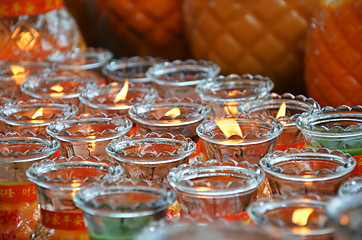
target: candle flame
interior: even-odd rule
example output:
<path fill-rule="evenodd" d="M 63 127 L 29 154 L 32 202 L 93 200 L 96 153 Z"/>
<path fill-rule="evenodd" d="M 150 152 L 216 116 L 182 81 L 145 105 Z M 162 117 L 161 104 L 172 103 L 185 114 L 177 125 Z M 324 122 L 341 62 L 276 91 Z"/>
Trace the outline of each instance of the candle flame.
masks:
<path fill-rule="evenodd" d="M 43 108 L 42 107 L 40 108 L 35 112 L 31 118 L 34 119 L 35 119 L 40 116 L 43 116 Z"/>
<path fill-rule="evenodd" d="M 207 191 L 212 190 L 208 187 L 197 187 L 197 191 Z"/>
<path fill-rule="evenodd" d="M 228 105 L 224 107 L 224 109 L 226 113 L 227 114 L 231 114 L 235 116 L 237 116 L 238 115 L 237 106 L 236 107 L 237 102 L 229 102 L 229 104 L 226 104 Z M 228 96 L 233 97 L 231 96 L 235 96 L 237 95 L 239 91 L 235 90 L 234 90 L 230 92 L 229 91 Z"/>
<path fill-rule="evenodd" d="M 64 95 L 64 93 L 62 92 L 64 88 L 63 87 L 59 85 L 54 85 L 56 86 L 53 86 L 49 89 L 56 92 L 55 93 L 51 93 L 50 96 L 53 97 L 59 97 Z"/>
<path fill-rule="evenodd" d="M 293 212 L 292 218 L 292 222 L 300 226 L 305 226 L 308 222 L 308 220 L 313 211 L 313 208 L 304 208 L 302 209 L 298 209 Z"/>
<path fill-rule="evenodd" d="M 229 119 L 214 119 L 214 121 L 223 133 L 228 137 L 232 136 L 233 135 L 238 135 L 242 137 L 243 135 L 240 127 L 236 120 L 231 118 L 227 118 Z"/>
<path fill-rule="evenodd" d="M 25 79 L 27 75 L 25 72 L 25 68 L 21 66 L 17 65 L 12 65 L 11 64 L 10 69 L 13 74 L 13 76 L 11 76 L 11 80 L 12 78 L 18 85 L 22 83 Z"/>
<path fill-rule="evenodd" d="M 116 96 L 113 102 L 116 103 L 117 103 L 122 100 L 125 100 L 127 96 L 129 85 L 128 81 L 127 79 L 124 85 L 117 95 Z"/>
<path fill-rule="evenodd" d="M 71 186 L 72 187 L 76 188 L 81 186 L 81 183 L 77 182 L 79 183 L 72 183 Z M 75 195 L 78 190 L 72 190 L 71 194 L 72 196 L 73 199 Z"/>
<path fill-rule="evenodd" d="M 169 116 L 174 118 L 182 114 L 181 113 L 181 112 L 179 108 L 175 107 L 176 108 L 173 108 L 168 111 L 163 115 L 165 116 Z"/>
<path fill-rule="evenodd" d="M 283 102 L 280 107 L 276 116 L 276 120 L 277 119 L 281 117 L 285 116 L 286 112 L 286 104 L 283 100 Z"/>

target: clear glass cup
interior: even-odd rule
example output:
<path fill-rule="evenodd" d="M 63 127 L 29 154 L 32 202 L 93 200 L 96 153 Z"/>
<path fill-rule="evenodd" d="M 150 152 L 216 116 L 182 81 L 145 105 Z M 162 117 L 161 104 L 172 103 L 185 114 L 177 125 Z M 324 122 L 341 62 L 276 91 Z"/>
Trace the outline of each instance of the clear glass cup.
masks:
<path fill-rule="evenodd" d="M 148 85 L 143 84 L 131 83 L 125 84 L 125 82 L 120 83 L 116 82 L 113 82 L 107 85 L 101 85 L 94 89 L 93 87 L 85 89 L 81 94 L 79 98 L 84 105 L 86 111 L 93 114 L 98 113 L 103 113 L 110 114 L 112 113 L 120 115 L 128 115 L 128 112 L 131 107 L 138 103 L 143 104 L 149 103 L 151 101 L 158 95 L 156 90 Z"/>
<path fill-rule="evenodd" d="M 362 237 L 362 231 L 361 233 L 362 225 L 362 193 L 360 192 L 355 194 L 345 195 L 345 196 L 332 199 L 328 204 L 326 209 L 326 213 L 329 219 L 336 229 L 336 239 L 341 240 L 360 240 Z"/>
<path fill-rule="evenodd" d="M 37 135 L 29 132 L 24 134 L 14 133 L 9 133 L 5 135 L 0 134 L 0 224 L 0 239 L 15 239 L 13 240 L 27 239 L 30 235 L 40 217 L 39 208 L 35 189 L 35 185 L 28 180 L 25 172 L 32 164 L 40 161 L 46 158 L 52 158 L 54 154 L 59 148 L 59 141 L 50 138 L 44 134 Z"/>
<path fill-rule="evenodd" d="M 76 71 L 82 71 L 87 73 L 95 79 L 98 79 L 99 82 L 104 81 L 104 77 L 102 73 L 102 67 L 113 57 L 113 53 L 108 50 L 100 48 L 89 48 L 83 49 L 77 48 L 77 49 L 65 51 L 55 51 L 49 54 L 46 58 L 49 61 L 57 64 L 57 69 Z"/>
<path fill-rule="evenodd" d="M 236 115 L 239 113 L 238 106 L 242 106 L 245 102 L 253 100 L 268 94 L 272 89 L 274 85 L 272 81 L 269 78 L 258 75 L 253 76 L 249 74 L 240 75 L 234 74 L 226 76 L 218 76 L 211 79 L 196 86 L 196 90 L 201 100 L 210 105 L 212 110 L 210 115 L 217 117 L 221 117 L 229 114 Z"/>
<path fill-rule="evenodd" d="M 269 116 L 242 114 L 236 116 L 230 115 L 220 118 L 214 118 L 210 120 L 206 120 L 199 125 L 196 129 L 198 136 L 204 140 L 209 157 L 221 160 L 225 157 L 229 157 L 238 161 L 247 161 L 253 164 L 259 164 L 260 159 L 268 153 L 274 151 L 277 138 L 283 131 L 283 125 L 277 120 Z"/>
<path fill-rule="evenodd" d="M 304 112 L 309 112 L 316 109 L 320 109 L 319 104 L 311 98 L 308 98 L 302 95 L 295 96 L 289 93 L 285 93 L 281 95 L 275 93 L 271 93 L 261 98 L 244 104 L 240 106 L 240 111 L 245 111 L 251 114 L 258 114 L 271 116 L 278 119 L 284 126 L 283 132 L 280 135 L 277 140 L 276 146 L 276 150 L 281 150 L 283 151 L 289 148 L 295 148 L 300 149 L 305 147 L 304 137 L 300 130 L 296 126 L 296 121 L 299 116 Z"/>
<path fill-rule="evenodd" d="M 69 158 L 60 157 L 52 160 L 47 159 L 32 165 L 26 172 L 26 176 L 35 184 L 40 207 L 41 219 L 29 239 L 42 239 L 59 240 L 63 239 L 72 240 L 88 240 L 89 238 L 84 222 L 82 212 L 73 202 L 74 195 L 82 188 L 92 183 L 99 183 L 102 181 L 117 181 L 123 179 L 124 168 L 119 163 L 106 159 L 101 159 L 94 157 L 83 158 L 78 156 L 74 156 Z"/>
<path fill-rule="evenodd" d="M 90 236 L 92 240 L 127 240 L 132 239 L 144 228 L 151 222 L 165 218 L 168 206 L 175 200 L 176 194 L 168 187 L 164 185 L 147 181 L 133 182 L 128 180 L 119 182 L 95 184 L 78 191 L 74 199 L 75 204 L 83 210 L 84 220 Z"/>
<path fill-rule="evenodd" d="M 161 58 L 156 58 L 148 56 L 144 57 L 138 56 L 131 57 L 125 57 L 118 59 L 113 60 L 105 65 L 102 69 L 102 74 L 107 77 L 107 82 L 119 82 L 123 83 L 127 80 L 132 83 L 140 83 L 148 85 L 152 85 L 151 80 L 146 77 L 146 71 L 154 65 L 159 63 L 166 62 L 166 60 Z"/>
<path fill-rule="evenodd" d="M 356 167 L 356 162 L 353 157 L 340 151 L 336 150 L 332 151 L 327 149 L 321 149 L 315 150 L 311 148 L 304 148 L 300 150 L 294 149 L 289 149 L 283 152 L 281 151 L 276 151 L 267 155 L 260 160 L 260 165 L 267 175 L 273 194 L 279 194 L 284 195 L 294 193 L 298 193 L 302 194 L 309 193 L 313 193 L 321 195 L 328 195 L 332 196 L 338 194 L 338 189 L 342 183 L 348 179 L 351 172 Z"/>
<path fill-rule="evenodd" d="M 362 173 L 362 106 L 356 106 L 352 108 L 344 105 L 337 108 L 325 107 L 320 110 L 304 113 L 297 119 L 296 124 L 303 134 L 305 138 L 306 145 L 315 148 L 328 148 L 333 150 L 337 149 L 350 154 L 356 159 L 357 163 L 356 167 L 351 174 L 354 175 Z"/>
<path fill-rule="evenodd" d="M 21 89 L 24 93 L 33 98 L 60 100 L 62 100 L 66 102 L 70 102 L 78 106 L 79 106 L 81 113 L 83 109 L 79 104 L 79 96 L 82 91 L 87 87 L 91 87 L 96 89 L 98 81 L 87 74 L 79 72 L 73 71 L 58 70 L 58 71 L 52 73 L 42 74 L 29 78 L 20 85 Z"/>
<path fill-rule="evenodd" d="M 25 102 L 20 100 L 6 104 L 0 108 L 0 119 L 4 125 L 4 132 L 16 132 L 23 133 L 28 132 L 39 133 L 46 133 L 46 127 L 52 122 L 60 118 L 64 118 L 76 115 L 78 111 L 78 107 L 73 104 L 60 101 L 56 101 L 44 99 L 31 99 Z"/>
<path fill-rule="evenodd" d="M 248 162 L 237 162 L 231 159 L 219 160 L 212 159 L 204 163 L 197 161 L 191 164 L 183 164 L 178 167 L 171 170 L 167 177 L 168 182 L 176 192 L 178 201 L 182 211 L 195 217 L 226 218 L 234 218 L 243 217 L 248 206 L 252 202 L 257 198 L 259 187 L 265 178 L 265 173 L 256 165 L 249 164 Z"/>
<path fill-rule="evenodd" d="M 153 83 L 162 98 L 169 98 L 176 97 L 181 99 L 187 97 L 195 100 L 200 98 L 196 92 L 196 86 L 199 84 L 205 83 L 207 79 L 215 77 L 220 71 L 220 67 L 213 63 L 208 61 L 200 60 L 196 61 L 196 60 L 189 59 L 184 61 L 178 60 L 162 63 L 156 64 L 147 70 L 146 75 Z"/>
<path fill-rule="evenodd" d="M 315 194 L 299 195 L 295 194 L 285 195 L 286 196 L 275 195 L 269 198 L 264 198 L 251 204 L 247 211 L 253 222 L 258 225 L 265 226 L 272 226 L 277 227 L 282 230 L 288 239 L 319 240 L 330 240 L 335 239 L 335 230 L 328 220 L 326 213 L 326 206 L 331 197 L 325 196 L 321 197 Z"/>
<path fill-rule="evenodd" d="M 199 141 L 199 137 L 196 133 L 196 128 L 207 116 L 210 110 L 210 106 L 198 101 L 194 101 L 190 99 L 184 99 L 182 100 L 175 98 L 169 99 L 155 99 L 154 102 L 134 105 L 129 111 L 130 118 L 135 122 L 139 133 L 144 134 L 152 132 L 156 132 L 160 134 L 170 133 L 174 135 L 182 135 L 190 138 L 197 144 L 197 148 L 190 158 L 196 158 L 207 159 L 206 153 L 202 141 Z"/>
<path fill-rule="evenodd" d="M 1 63 L 0 68 L 0 94 L 5 94 L 14 97 L 18 99 L 22 99 L 26 100 L 27 96 L 21 92 L 20 86 L 27 78 L 36 76 L 41 73 L 49 73 L 55 70 L 56 65 L 36 58 L 31 58 L 29 59 L 22 59 L 17 61 L 10 59 Z"/>
<path fill-rule="evenodd" d="M 342 196 L 350 195 L 354 195 L 362 192 L 362 175 L 360 175 L 352 178 L 345 182 L 339 187 L 338 191 L 338 195 L 344 197 Z"/>
<path fill-rule="evenodd" d="M 136 180 L 145 179 L 159 182 L 163 182 L 171 169 L 184 163 L 188 163 L 189 157 L 196 149 L 196 144 L 190 138 L 186 138 L 181 135 L 150 133 L 144 135 L 140 134 L 136 134 L 129 137 L 125 136 L 118 139 L 113 140 L 106 146 L 106 150 L 109 155 L 122 163 L 131 179 Z"/>
<path fill-rule="evenodd" d="M 49 134 L 60 141 L 60 152 L 62 156 L 68 157 L 77 155 L 82 157 L 95 156 L 101 158 L 105 158 L 109 157 L 106 152 L 105 148 L 110 141 L 126 134 L 132 128 L 132 122 L 125 117 L 116 115 L 97 114 L 93 115 L 89 114 L 84 114 L 75 117 L 71 117 L 64 119 L 59 119 L 49 125 L 46 129 Z"/>

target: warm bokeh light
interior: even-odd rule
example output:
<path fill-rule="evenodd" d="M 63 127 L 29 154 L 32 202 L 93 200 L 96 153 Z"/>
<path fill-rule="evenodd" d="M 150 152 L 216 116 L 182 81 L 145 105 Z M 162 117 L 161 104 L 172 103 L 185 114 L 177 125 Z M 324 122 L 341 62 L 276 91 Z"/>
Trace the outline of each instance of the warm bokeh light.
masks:
<path fill-rule="evenodd" d="M 243 135 L 240 127 L 236 120 L 231 118 L 225 118 L 223 119 L 214 119 L 214 121 L 223 133 L 228 137 L 229 137 L 233 135 L 238 135 L 242 137 Z"/>
<path fill-rule="evenodd" d="M 11 76 L 11 80 L 12 79 L 17 83 L 15 84 L 19 85 L 24 81 L 27 76 L 26 71 L 25 73 L 25 68 L 21 66 L 17 65 L 12 65 L 11 64 L 10 69 L 13 74 L 13 76 Z"/>
<path fill-rule="evenodd" d="M 117 95 L 116 96 L 113 102 L 116 103 L 117 103 L 122 100 L 125 100 L 127 96 L 128 92 L 129 84 L 127 79 L 124 85 Z"/>
<path fill-rule="evenodd" d="M 292 222 L 300 226 L 305 226 L 308 222 L 308 220 L 313 211 L 313 208 L 304 208 L 302 209 L 298 209 L 293 212 L 292 218 Z"/>
<path fill-rule="evenodd" d="M 55 91 L 55 93 L 51 93 L 50 96 L 53 97 L 57 97 L 62 96 L 65 94 L 62 92 L 64 88 L 62 86 L 58 85 L 55 85 L 51 87 L 50 90 Z"/>

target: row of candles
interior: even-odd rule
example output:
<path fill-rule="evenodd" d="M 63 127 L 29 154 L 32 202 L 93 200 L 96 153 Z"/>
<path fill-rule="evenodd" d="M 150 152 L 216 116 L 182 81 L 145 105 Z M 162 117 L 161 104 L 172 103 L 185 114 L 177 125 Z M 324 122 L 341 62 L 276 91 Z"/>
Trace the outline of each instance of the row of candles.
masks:
<path fill-rule="evenodd" d="M 5 220 L 0 223 L 0 236 L 6 239 L 26 239 L 32 231 L 31 239 L 73 239 L 104 239 L 127 239 L 135 237 L 143 228 L 146 232 L 141 239 L 161 238 L 158 234 L 172 235 L 158 226 L 152 231 L 145 227 L 153 220 L 163 219 L 166 215 L 173 220 L 165 228 L 178 224 L 178 219 L 193 218 L 192 223 L 181 226 L 190 229 L 196 225 L 205 230 L 205 234 L 214 230 L 196 224 L 200 218 L 229 220 L 265 226 L 278 226 L 273 232 L 281 231 L 286 239 L 334 239 L 337 234 L 350 234 L 345 239 L 359 239 L 361 235 L 359 231 L 362 196 L 360 178 L 350 178 L 361 174 L 362 136 L 362 107 L 321 108 L 313 99 L 299 95 L 270 93 L 273 87 L 272 81 L 266 77 L 246 75 L 218 76 L 220 68 L 211 62 L 190 60 L 169 62 L 163 59 L 134 57 L 113 60 L 110 52 L 100 49 L 90 49 L 86 51 L 56 52 L 48 56 L 46 61 L 32 60 L 1 63 L 0 79 L 2 95 L 0 113 L 1 125 L 0 148 L 0 217 Z M 332 219 L 343 231 L 336 231 L 327 219 Z M 223 223 L 223 228 L 235 229 L 231 223 Z M 274 239 L 269 233 L 264 239 Z"/>

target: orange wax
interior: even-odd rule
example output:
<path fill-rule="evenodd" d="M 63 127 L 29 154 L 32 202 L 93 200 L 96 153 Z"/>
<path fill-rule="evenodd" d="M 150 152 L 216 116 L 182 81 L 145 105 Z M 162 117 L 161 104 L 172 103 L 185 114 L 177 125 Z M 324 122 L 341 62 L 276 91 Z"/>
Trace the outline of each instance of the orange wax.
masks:
<path fill-rule="evenodd" d="M 318 102 L 322 106 L 332 106 L 336 107 L 343 104 L 345 105 L 354 106 L 362 103 L 362 43 L 362 16 L 361 12 L 362 4 L 362 0 L 339 0 L 331 1 L 323 0 L 319 10 L 315 17 L 307 40 L 305 64 L 306 64 L 305 74 L 307 85 L 308 94 Z"/>

